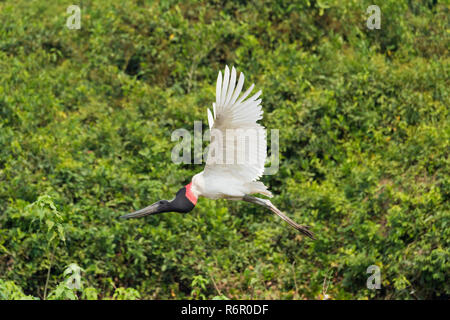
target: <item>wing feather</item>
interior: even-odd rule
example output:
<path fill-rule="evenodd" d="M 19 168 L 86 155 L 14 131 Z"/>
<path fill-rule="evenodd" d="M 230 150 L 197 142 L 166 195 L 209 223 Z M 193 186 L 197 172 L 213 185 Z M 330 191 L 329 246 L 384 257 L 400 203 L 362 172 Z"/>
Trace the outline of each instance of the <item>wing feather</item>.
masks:
<path fill-rule="evenodd" d="M 210 110 L 211 109 L 207 109 L 208 115 L 208 120 L 209 128 L 212 129 L 214 123 L 214 119 L 212 114 Z"/>
<path fill-rule="evenodd" d="M 231 77 L 230 80 L 228 88 L 226 97 L 224 103 L 224 105 L 227 105 L 229 103 L 235 88 L 236 75 L 236 71 L 234 67 L 232 67 Z"/>
<path fill-rule="evenodd" d="M 264 165 L 267 154 L 266 149 L 267 145 L 265 128 L 256 122 L 262 118 L 261 90 L 246 100 L 254 88 L 254 83 L 240 96 L 244 83 L 245 76 L 241 72 L 236 85 L 237 72 L 235 68 L 230 69 L 226 65 L 223 77 L 220 71 L 218 76 L 216 87 L 216 101 L 213 105 L 214 115 L 208 108 L 208 121 L 211 131 L 211 140 L 205 168 L 205 174 L 224 175 L 236 175 L 244 182 L 254 181 L 261 177 L 264 171 Z"/>
<path fill-rule="evenodd" d="M 244 82 L 244 80 L 245 78 L 243 73 L 240 73 L 240 75 L 238 83 L 234 93 L 231 99 L 230 104 L 231 105 L 233 105 L 236 101 L 238 97 L 241 92 Z"/>
<path fill-rule="evenodd" d="M 221 95 L 220 100 L 220 108 L 221 112 L 224 105 L 227 91 L 228 87 L 229 80 L 230 74 L 228 66 L 226 66 L 223 79 Z"/>

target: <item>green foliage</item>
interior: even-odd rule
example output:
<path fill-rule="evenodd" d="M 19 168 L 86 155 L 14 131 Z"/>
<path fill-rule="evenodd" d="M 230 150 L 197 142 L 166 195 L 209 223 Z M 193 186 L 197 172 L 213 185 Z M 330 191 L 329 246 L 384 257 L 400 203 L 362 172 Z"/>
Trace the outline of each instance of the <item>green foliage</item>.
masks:
<path fill-rule="evenodd" d="M 140 298 L 141 297 L 140 293 L 136 290 L 132 288 L 117 288 L 114 293 L 112 299 L 115 300 L 135 300 Z"/>
<path fill-rule="evenodd" d="M 114 2 L 82 1 L 81 30 L 71 30 L 66 27 L 68 1 L 21 1 L 0 1 L 0 216 L 0 299 L 327 299 L 429 299 L 449 297 L 450 188 L 449 139 L 449 7 L 446 1 L 382 1 L 381 8 L 381 30 L 369 30 L 366 25 L 368 1 L 189 1 L 118 0 Z M 245 203 L 200 199 L 194 211 L 188 214 L 164 214 L 131 221 L 121 221 L 115 218 L 161 199 L 168 199 L 196 173 L 202 170 L 202 165 L 176 165 L 171 162 L 171 131 L 182 127 L 192 131 L 194 120 L 202 120 L 206 127 L 206 109 L 214 100 L 216 73 L 228 63 L 245 73 L 247 86 L 254 82 L 263 92 L 264 125 L 269 129 L 280 129 L 280 172 L 262 178 L 275 194 L 274 203 L 296 221 L 310 226 L 319 239 L 314 242 L 305 239 L 270 213 Z M 381 290 L 367 290 L 367 266 L 379 265 L 382 279 Z"/>
<path fill-rule="evenodd" d="M 201 275 L 197 275 L 199 276 L 194 276 L 193 279 L 191 286 L 193 288 L 191 294 L 192 297 L 196 299 L 204 299 L 206 298 L 204 294 L 202 292 L 207 290 L 207 286 L 209 282 L 209 280 L 205 278 Z"/>
<path fill-rule="evenodd" d="M 65 283 L 60 283 L 55 289 L 55 290 L 50 293 L 47 298 L 50 300 L 77 300 L 77 297 L 73 289 L 72 289 Z"/>
<path fill-rule="evenodd" d="M 63 219 L 61 215 L 56 208 L 56 207 L 50 196 L 46 195 L 38 197 L 37 201 L 25 208 L 25 215 L 31 219 L 31 223 L 35 222 L 38 218 L 41 225 L 43 222 L 45 222 L 48 246 L 52 245 L 50 244 L 58 245 L 59 240 L 65 241 L 64 228 L 62 224 Z"/>
<path fill-rule="evenodd" d="M 22 289 L 18 286 L 12 281 L 5 281 L 1 279 L 0 280 L 0 300 L 33 300 L 37 298 L 32 297 L 34 296 L 24 294 Z"/>

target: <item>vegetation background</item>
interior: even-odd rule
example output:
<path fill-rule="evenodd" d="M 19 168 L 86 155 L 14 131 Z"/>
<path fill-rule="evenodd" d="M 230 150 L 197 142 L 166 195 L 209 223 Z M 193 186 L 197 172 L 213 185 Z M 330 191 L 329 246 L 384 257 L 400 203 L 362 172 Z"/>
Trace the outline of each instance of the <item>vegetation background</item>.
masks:
<path fill-rule="evenodd" d="M 449 1 L 331 1 L 146 1 L 142 0 L 96 1 L 0 1 L 0 299 L 326 299 L 446 299 L 450 298 L 449 263 L 450 219 L 449 210 Z M 189 214 L 165 214 L 132 221 L 120 221 L 116 217 L 159 200 L 169 198 L 196 173 L 202 170 L 202 165 L 176 165 L 171 162 L 171 132 L 179 127 L 193 131 L 193 120 L 202 120 L 206 130 L 206 109 L 214 101 L 216 73 L 228 63 L 246 74 L 246 84 L 255 83 L 263 92 L 264 125 L 269 129 L 280 129 L 281 164 L 278 174 L 263 177 L 275 195 L 273 202 L 295 220 L 311 226 L 318 240 L 306 239 L 264 209 L 244 203 L 200 199 L 197 207 Z M 67 7 L 73 3 L 81 6 L 81 30 L 67 29 Z M 381 272 L 381 290 L 369 290 L 366 285 L 369 265 L 379 265 Z M 367 29 L 368 5 L 377 4 L 381 10 L 381 30 Z"/>

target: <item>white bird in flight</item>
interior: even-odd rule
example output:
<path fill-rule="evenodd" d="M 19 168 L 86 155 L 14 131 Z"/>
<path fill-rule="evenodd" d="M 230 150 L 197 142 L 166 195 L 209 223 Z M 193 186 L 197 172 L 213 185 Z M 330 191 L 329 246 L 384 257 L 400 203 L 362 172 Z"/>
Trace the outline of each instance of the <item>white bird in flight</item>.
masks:
<path fill-rule="evenodd" d="M 313 233 L 305 226 L 299 225 L 284 214 L 267 199 L 258 198 L 250 195 L 261 194 L 272 198 L 272 194 L 261 181 L 257 181 L 263 174 L 265 161 L 267 156 L 265 128 L 256 122 L 262 118 L 260 91 L 251 97 L 246 99 L 254 88 L 254 83 L 240 96 L 244 82 L 244 74 L 240 73 L 239 79 L 236 84 L 237 74 L 235 68 L 230 69 L 226 65 L 223 77 L 219 70 L 216 87 L 216 101 L 213 105 L 213 114 L 208 108 L 208 121 L 211 132 L 211 136 L 208 155 L 204 170 L 193 177 L 190 183 L 179 190 L 173 200 L 161 200 L 145 208 L 123 216 L 120 218 L 136 218 L 164 212 L 177 212 L 186 213 L 191 211 L 195 206 L 199 197 L 215 199 L 241 200 L 263 206 L 277 215 L 291 226 L 305 235 L 314 239 Z"/>

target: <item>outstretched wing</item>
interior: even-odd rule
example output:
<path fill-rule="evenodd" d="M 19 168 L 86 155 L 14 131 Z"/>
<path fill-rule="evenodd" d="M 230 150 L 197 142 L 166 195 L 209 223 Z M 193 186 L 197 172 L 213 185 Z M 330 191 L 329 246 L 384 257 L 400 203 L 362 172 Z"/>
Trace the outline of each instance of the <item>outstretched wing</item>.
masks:
<path fill-rule="evenodd" d="M 211 139 L 204 174 L 226 175 L 231 174 L 238 177 L 243 182 L 249 182 L 257 180 L 264 173 L 264 165 L 267 155 L 266 144 L 267 146 L 265 128 L 256 122 L 262 118 L 261 99 L 258 99 L 261 94 L 261 90 L 246 100 L 254 87 L 254 83 L 240 96 L 244 83 L 244 76 L 242 72 L 236 84 L 237 75 L 235 68 L 230 71 L 226 65 L 224 75 L 220 71 L 217 79 L 216 92 L 216 101 L 213 105 L 213 114 L 208 108 L 208 121 L 211 132 Z"/>

